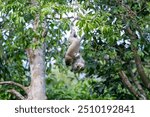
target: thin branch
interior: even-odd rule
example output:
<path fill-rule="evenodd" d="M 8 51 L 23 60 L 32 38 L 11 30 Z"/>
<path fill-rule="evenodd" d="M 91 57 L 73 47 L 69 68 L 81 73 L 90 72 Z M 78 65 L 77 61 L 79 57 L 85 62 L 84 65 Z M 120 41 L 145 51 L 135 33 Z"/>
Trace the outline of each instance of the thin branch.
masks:
<path fill-rule="evenodd" d="M 44 39 L 47 35 L 48 31 L 49 24 L 48 26 L 47 18 L 45 17 L 43 25 L 43 29 L 42 36 Z"/>
<path fill-rule="evenodd" d="M 25 97 L 19 93 L 19 92 L 14 89 L 10 89 L 12 90 L 8 90 L 7 92 L 14 94 L 16 97 L 22 100 L 25 100 Z"/>
<path fill-rule="evenodd" d="M 130 82 L 128 78 L 124 72 L 125 71 L 120 71 L 119 74 L 121 78 L 123 83 L 128 87 L 129 91 L 135 95 L 139 100 L 140 98 L 138 92 L 137 92 Z"/>
<path fill-rule="evenodd" d="M 66 17 L 48 17 L 45 19 L 54 20 L 67 19 L 72 19 L 79 20 L 80 18 L 79 17 L 75 18 L 74 16 L 68 16 Z"/>
<path fill-rule="evenodd" d="M 9 85 L 14 85 L 19 87 L 25 91 L 27 94 L 28 87 L 26 87 L 18 83 L 11 81 L 2 81 L 4 82 L 0 82 L 0 85 L 6 85 L 4 84 Z"/>

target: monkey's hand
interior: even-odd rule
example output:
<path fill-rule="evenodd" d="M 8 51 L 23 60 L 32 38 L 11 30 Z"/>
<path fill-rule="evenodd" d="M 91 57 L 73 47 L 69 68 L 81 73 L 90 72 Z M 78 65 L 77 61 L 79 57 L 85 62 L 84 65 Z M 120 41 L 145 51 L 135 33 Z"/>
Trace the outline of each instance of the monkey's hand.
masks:
<path fill-rule="evenodd" d="M 80 57 L 80 53 L 75 53 L 74 58 L 75 56 L 75 60 L 76 59 Z"/>

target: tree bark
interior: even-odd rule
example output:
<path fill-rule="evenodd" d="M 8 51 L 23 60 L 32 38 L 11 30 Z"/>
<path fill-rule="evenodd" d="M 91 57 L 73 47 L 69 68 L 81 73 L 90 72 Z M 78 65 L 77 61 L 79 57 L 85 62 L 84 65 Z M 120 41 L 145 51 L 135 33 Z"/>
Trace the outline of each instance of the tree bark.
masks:
<path fill-rule="evenodd" d="M 30 63 L 31 80 L 31 83 L 29 87 L 28 95 L 28 99 L 33 100 L 42 100 L 46 99 L 46 93 L 45 89 L 46 91 L 45 84 L 45 67 L 44 62 L 45 64 L 44 55 L 44 47 L 39 48 L 41 47 L 38 48 L 34 50 L 32 49 L 28 49 L 28 51 L 27 51 Z"/>

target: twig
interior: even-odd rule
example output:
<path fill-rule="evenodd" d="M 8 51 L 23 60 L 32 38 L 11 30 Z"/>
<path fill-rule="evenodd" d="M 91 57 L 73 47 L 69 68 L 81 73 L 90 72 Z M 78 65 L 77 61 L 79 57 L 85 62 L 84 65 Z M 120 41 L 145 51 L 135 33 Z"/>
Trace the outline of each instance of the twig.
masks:
<path fill-rule="evenodd" d="M 48 26 L 47 18 L 45 17 L 43 25 L 43 29 L 42 36 L 44 39 L 47 35 L 48 31 L 49 24 Z"/>
<path fill-rule="evenodd" d="M 7 92 L 14 94 L 16 97 L 22 100 L 25 100 L 25 97 L 19 93 L 19 92 L 14 89 L 10 89 L 12 90 L 8 90 Z"/>
<path fill-rule="evenodd" d="M 66 17 L 48 17 L 45 19 L 54 20 L 67 19 L 74 19 L 78 20 L 79 18 L 80 17 L 74 18 L 74 16 L 68 16 Z"/>

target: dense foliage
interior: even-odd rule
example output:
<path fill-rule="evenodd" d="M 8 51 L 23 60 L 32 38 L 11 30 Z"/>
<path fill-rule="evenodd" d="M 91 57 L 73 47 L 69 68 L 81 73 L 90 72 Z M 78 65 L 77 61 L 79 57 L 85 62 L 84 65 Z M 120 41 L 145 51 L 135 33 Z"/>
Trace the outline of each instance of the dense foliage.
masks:
<path fill-rule="evenodd" d="M 48 99 L 140 99 L 144 97 L 149 100 L 150 94 L 149 92 L 150 88 L 150 33 L 150 1 L 148 0 L 141 1 L 137 0 L 78 0 L 78 4 L 75 9 L 71 1 L 63 0 L 38 0 L 39 4 L 38 7 L 32 6 L 30 0 L 1 0 L 0 3 L 0 81 L 14 81 L 27 86 L 30 82 L 30 73 L 29 62 L 26 53 L 26 49 L 30 47 L 35 48 L 41 44 L 39 43 L 33 43 L 32 40 L 35 37 L 39 37 L 41 42 L 45 41 L 46 45 L 45 55 L 46 73 L 46 92 Z M 77 14 L 78 20 L 76 23 L 76 27 L 78 27 L 78 34 L 80 37 L 83 35 L 81 51 L 82 55 L 86 62 L 86 66 L 85 70 L 79 73 L 71 73 L 64 63 L 64 57 L 67 46 L 67 32 L 70 30 L 69 27 L 71 19 L 70 14 Z M 0 85 L 0 99 L 15 99 L 17 98 L 6 90 L 13 88 L 24 94 L 22 90 L 15 87 L 6 85 Z M 37 32 L 33 32 L 32 24 L 37 14 L 40 14 L 40 25 Z M 45 20 L 45 16 L 48 23 L 48 34 L 45 39 L 42 36 L 42 24 Z"/>

